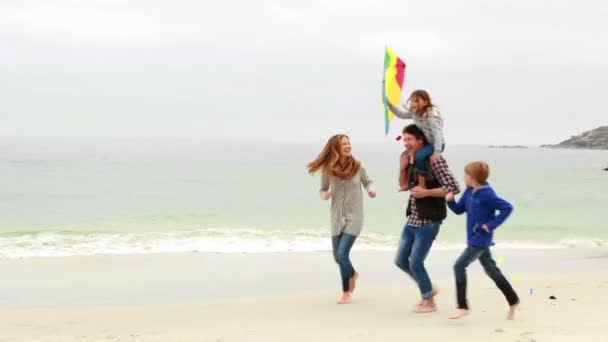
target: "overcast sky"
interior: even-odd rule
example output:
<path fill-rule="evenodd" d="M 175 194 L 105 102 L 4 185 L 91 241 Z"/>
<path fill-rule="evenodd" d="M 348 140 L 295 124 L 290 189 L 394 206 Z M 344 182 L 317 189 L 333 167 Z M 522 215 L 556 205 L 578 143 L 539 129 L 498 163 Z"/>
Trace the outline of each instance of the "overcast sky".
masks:
<path fill-rule="evenodd" d="M 71 0 L 0 0 L 0 136 L 60 136 L 263 139 L 282 140 L 319 140 L 339 131 L 349 133 L 353 139 L 378 141 L 394 138 L 404 121 L 395 120 L 390 138 L 384 138 L 380 91 L 385 43 L 389 45 L 407 62 L 406 92 L 419 88 L 428 90 L 443 113 L 448 144 L 538 144 L 556 142 L 572 135 L 608 123 L 608 5 L 606 1 L 520 0 L 441 1 L 321 0 L 174 0 Z"/>

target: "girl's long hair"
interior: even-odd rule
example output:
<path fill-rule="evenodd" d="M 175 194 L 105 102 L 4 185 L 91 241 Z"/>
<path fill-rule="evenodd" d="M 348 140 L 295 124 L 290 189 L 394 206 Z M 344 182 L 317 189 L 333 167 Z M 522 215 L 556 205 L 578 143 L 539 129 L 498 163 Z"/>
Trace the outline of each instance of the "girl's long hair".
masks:
<path fill-rule="evenodd" d="M 427 102 L 429 104 L 423 109 L 419 109 L 419 114 L 426 115 L 428 110 L 432 109 L 437 107 L 432 103 L 430 96 L 428 92 L 424 90 L 415 90 L 410 96 L 408 100 L 408 102 L 413 99 L 415 98 L 419 98 Z"/>

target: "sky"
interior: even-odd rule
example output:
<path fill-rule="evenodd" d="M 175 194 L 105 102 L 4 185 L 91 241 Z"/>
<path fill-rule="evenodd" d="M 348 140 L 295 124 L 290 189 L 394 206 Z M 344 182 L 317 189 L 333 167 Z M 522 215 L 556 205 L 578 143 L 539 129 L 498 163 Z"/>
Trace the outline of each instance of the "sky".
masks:
<path fill-rule="evenodd" d="M 466 0 L 385 0 L 220 0 L 121 0 L 0 0 L 0 136 L 38 136 L 127 138 L 325 141 L 330 134 L 346 133 L 358 141 L 381 141 L 394 138 L 407 121 L 395 120 L 388 138 L 384 135 L 381 99 L 384 47 L 389 44 L 408 64 L 404 96 L 416 89 L 427 89 L 443 114 L 447 144 L 470 145 L 556 143 L 573 135 L 608 123 L 608 96 L 605 92 L 608 74 L 608 3 L 604 1 Z"/>

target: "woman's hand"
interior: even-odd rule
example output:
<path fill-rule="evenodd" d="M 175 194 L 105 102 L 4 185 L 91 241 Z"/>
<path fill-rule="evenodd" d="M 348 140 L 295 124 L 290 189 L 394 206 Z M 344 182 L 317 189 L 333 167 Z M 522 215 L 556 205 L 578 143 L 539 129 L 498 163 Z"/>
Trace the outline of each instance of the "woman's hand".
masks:
<path fill-rule="evenodd" d="M 440 157 L 440 155 L 438 154 L 433 154 L 432 156 L 431 154 L 430 161 L 433 163 L 438 161 Z"/>
<path fill-rule="evenodd" d="M 321 199 L 324 200 L 329 200 L 332 196 L 333 195 L 331 191 L 324 191 L 326 192 L 321 192 Z"/>
<path fill-rule="evenodd" d="M 376 197 L 376 192 L 372 191 L 368 192 L 369 197 L 373 199 L 374 198 Z"/>

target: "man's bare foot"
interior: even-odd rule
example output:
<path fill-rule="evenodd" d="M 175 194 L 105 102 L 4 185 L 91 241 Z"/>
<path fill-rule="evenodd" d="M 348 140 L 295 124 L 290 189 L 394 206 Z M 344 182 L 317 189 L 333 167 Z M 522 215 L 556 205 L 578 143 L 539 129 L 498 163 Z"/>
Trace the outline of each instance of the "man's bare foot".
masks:
<path fill-rule="evenodd" d="M 469 315 L 469 310 L 463 309 L 457 309 L 456 311 L 449 316 L 449 319 L 456 320 L 454 319 L 459 319 Z"/>
<path fill-rule="evenodd" d="M 350 293 L 346 292 L 345 291 L 340 299 L 337 303 L 338 304 L 349 304 L 351 301 L 351 297 Z"/>
<path fill-rule="evenodd" d="M 349 285 L 349 293 L 353 293 L 356 287 L 356 283 L 358 279 L 359 275 L 356 271 L 353 276 L 350 278 Z"/>
<path fill-rule="evenodd" d="M 432 291 L 433 297 L 433 298 L 437 296 L 440 292 L 438 289 L 434 288 L 433 289 L 433 293 Z M 424 299 L 421 299 L 419 303 L 415 306 L 417 307 L 419 307 L 424 303 Z"/>
<path fill-rule="evenodd" d="M 517 308 L 518 310 L 519 304 L 515 304 L 515 305 L 510 306 L 509 311 L 507 318 L 509 320 L 513 320 L 515 319 L 515 315 Z"/>
<path fill-rule="evenodd" d="M 430 299 L 423 300 L 422 304 L 416 308 L 415 313 L 431 313 L 437 311 L 437 307 L 434 300 L 432 298 Z"/>

